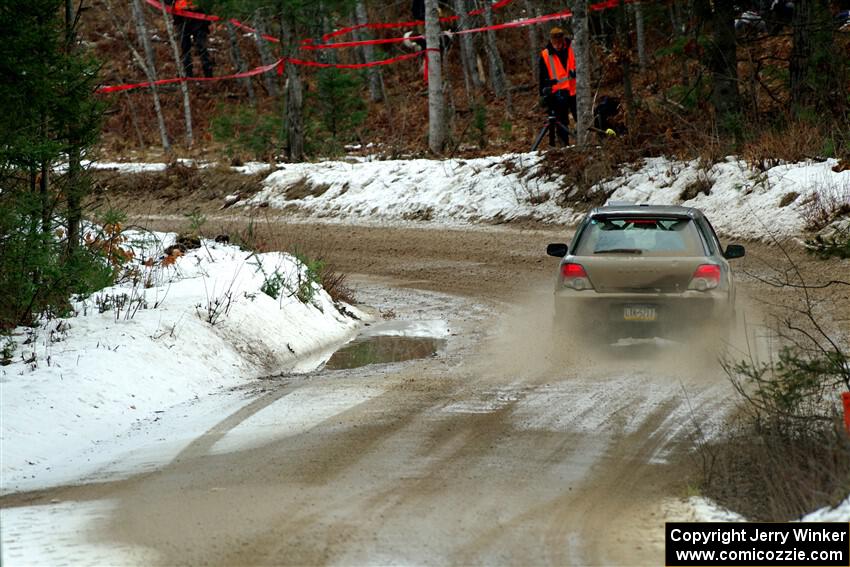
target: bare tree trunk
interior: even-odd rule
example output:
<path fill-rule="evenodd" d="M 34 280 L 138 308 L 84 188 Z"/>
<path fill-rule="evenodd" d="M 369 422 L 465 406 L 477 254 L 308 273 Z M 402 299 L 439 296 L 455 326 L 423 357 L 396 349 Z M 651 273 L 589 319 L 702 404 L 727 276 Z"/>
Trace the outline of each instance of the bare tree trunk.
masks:
<path fill-rule="evenodd" d="M 73 130 L 67 133 L 68 155 L 69 162 L 66 177 L 65 195 L 67 206 L 67 211 L 66 215 L 68 232 L 67 237 L 67 254 L 72 257 L 77 251 L 81 243 L 82 203 L 84 189 L 82 185 L 81 172 L 81 148 L 78 138 L 74 135 Z M 75 45 L 75 18 L 73 10 L 72 0 L 65 0 L 65 36 L 66 50 L 69 54 L 74 51 Z M 42 162 L 42 193 L 46 198 L 48 188 L 47 184 L 49 171 L 44 169 L 44 162 Z M 46 116 L 43 123 L 46 135 L 48 126 Z"/>
<path fill-rule="evenodd" d="M 128 91 L 124 91 L 124 95 L 128 105 L 131 122 L 135 131 L 140 149 L 145 146 L 144 138 L 139 125 L 136 108 Z"/>
<path fill-rule="evenodd" d="M 539 40 L 539 25 L 533 25 L 527 27 L 530 55 L 530 73 L 533 84 L 536 84 L 538 78 L 537 73 L 538 60 L 542 51 Z M 531 0 L 525 0 L 526 17 L 535 17 L 540 15 L 539 5 L 535 10 L 532 6 Z"/>
<path fill-rule="evenodd" d="M 369 67 L 367 72 L 370 92 L 370 98 L 372 102 L 379 102 L 383 101 L 385 97 L 384 84 L 380 68 L 376 67 Z M 364 0 L 357 0 L 355 11 L 356 13 L 356 23 L 360 25 L 368 23 L 368 17 L 366 7 Z M 373 45 L 364 45 L 362 48 L 362 57 L 366 63 L 372 63 L 375 59 Z M 368 34 L 363 34 L 364 38 L 368 38 Z"/>
<path fill-rule="evenodd" d="M 138 36 L 145 54 L 144 60 L 128 40 L 127 43 L 131 48 L 134 58 L 147 77 L 149 82 L 156 81 L 156 77 L 154 56 L 147 33 L 144 17 L 139 0 L 132 0 L 132 11 Z M 171 147 L 159 98 L 157 89 L 155 85 L 151 85 L 150 89 L 153 97 L 155 111 L 159 128 L 163 150 L 167 153 L 171 153 Z M 115 16 L 107 0 L 106 4 L 109 11 Z M 116 28 L 120 30 L 120 25 L 116 22 Z"/>
<path fill-rule="evenodd" d="M 428 67 L 429 130 L 429 147 L 434 154 L 441 154 L 445 147 L 446 140 L 445 107 L 442 79 L 442 64 L 440 50 L 440 26 L 438 12 L 438 0 L 425 0 L 426 22 L 426 50 L 425 55 Z"/>
<path fill-rule="evenodd" d="M 318 14 L 321 14 L 320 19 L 320 25 L 317 30 L 321 34 L 326 34 L 332 32 L 327 15 L 328 13 L 323 2 L 320 0 L 317 2 L 318 6 Z M 319 50 L 317 53 L 318 60 L 322 62 L 335 64 L 339 62 L 339 57 L 338 50 L 334 49 L 330 49 L 326 50 Z M 354 34 L 358 39 L 360 36 L 360 30 L 355 30 Z M 319 35 L 315 38 L 317 43 L 321 43 L 321 35 Z"/>
<path fill-rule="evenodd" d="M 238 42 L 238 37 L 232 23 L 227 22 L 226 26 L 230 45 L 230 50 L 234 65 L 238 73 L 247 71 L 247 66 L 242 57 L 240 48 Z M 257 103 L 252 81 L 251 77 L 247 77 L 240 80 L 247 92 L 250 104 L 256 108 Z"/>
<path fill-rule="evenodd" d="M 67 254 L 73 255 L 82 242 L 81 233 L 82 213 L 81 158 L 78 146 L 69 151 L 69 162 L 65 182 L 65 191 L 68 210 L 67 215 Z"/>
<path fill-rule="evenodd" d="M 304 128 L 303 121 L 303 89 L 298 66 L 290 64 L 285 66 L 286 74 L 286 112 L 287 134 L 287 154 L 290 161 L 295 162 L 300 162 L 304 160 L 305 154 Z M 289 14 L 280 13 L 281 31 L 280 38 L 284 56 L 290 56 L 296 48 L 296 40 L 292 28 L 292 22 L 288 20 Z"/>
<path fill-rule="evenodd" d="M 751 45 L 746 47 L 746 54 L 749 65 L 748 74 L 748 82 L 749 88 L 747 93 L 752 114 L 757 117 L 759 111 L 758 98 L 759 77 L 760 63 L 756 61 L 753 51 L 755 51 Z"/>
<path fill-rule="evenodd" d="M 616 17 L 617 27 L 617 38 L 620 49 L 619 50 L 622 55 L 620 66 L 623 72 L 624 101 L 625 120 L 627 131 L 634 132 L 634 127 L 633 121 L 634 115 L 634 99 L 632 87 L 632 54 L 631 37 L 629 27 L 629 20 L 625 4 L 623 0 L 619 0 Z"/>
<path fill-rule="evenodd" d="M 185 80 L 185 71 L 183 67 L 181 54 L 174 35 L 173 23 L 165 8 L 165 4 L 161 3 L 161 9 L 169 41 L 172 48 L 179 77 Z M 186 139 L 187 147 L 190 148 L 193 146 L 193 133 L 191 107 L 187 82 L 184 80 L 180 82 L 183 104 Z"/>
<path fill-rule="evenodd" d="M 793 39 L 791 57 L 789 68 L 791 100 L 798 107 L 808 106 L 811 102 L 811 87 L 808 83 L 809 65 L 813 50 L 813 43 L 811 39 L 812 31 L 814 0 L 798 0 L 795 4 L 792 20 Z"/>
<path fill-rule="evenodd" d="M 467 54 L 464 40 L 464 36 L 470 34 L 464 34 L 460 36 L 460 55 L 461 67 L 463 74 L 465 91 L 466 93 L 468 106 L 471 107 L 474 99 L 471 81 L 470 67 Z M 465 13 L 464 0 L 454 0 L 454 6 L 456 14 L 462 18 L 461 14 Z M 461 29 L 463 29 L 463 24 L 460 25 Z"/>
<path fill-rule="evenodd" d="M 679 2 L 674 0 L 669 6 L 669 12 L 674 35 L 684 39 L 687 33 Z M 690 78 L 688 68 L 687 58 L 681 57 L 681 77 L 680 81 L 683 87 L 687 88 L 690 84 Z"/>
<path fill-rule="evenodd" d="M 39 187 L 41 214 L 42 232 L 46 234 L 50 231 L 50 208 L 49 187 L 50 165 L 47 159 L 42 159 L 40 166 L 40 170 Z M 42 121 L 40 126 L 42 139 L 46 142 L 48 137 L 49 128 L 47 112 L 43 112 Z"/>
<path fill-rule="evenodd" d="M 639 67 L 642 74 L 647 68 L 646 48 L 645 25 L 645 18 L 642 3 L 639 1 L 633 4 L 636 29 L 636 37 Z"/>
<path fill-rule="evenodd" d="M 266 33 L 259 8 L 253 15 L 252 23 L 255 30 L 254 39 L 260 56 L 261 64 L 267 66 L 274 63 L 266 40 L 260 37 Z M 266 88 L 270 96 L 274 97 L 278 97 L 278 86 L 275 79 L 276 75 L 272 73 L 266 73 L 263 75 Z"/>
<path fill-rule="evenodd" d="M 70 44 L 72 40 L 73 34 L 74 13 L 73 12 L 73 0 L 65 0 L 64 4 L 65 14 L 65 24 L 66 42 Z"/>
<path fill-rule="evenodd" d="M 491 83 L 494 92 L 497 97 L 506 99 L 508 110 L 510 113 L 511 105 L 510 86 L 504 70 L 503 63 L 498 48 L 495 31 L 490 30 L 486 32 L 486 43 L 490 67 Z M 486 26 L 493 26 L 493 21 L 491 0 L 484 0 L 484 17 Z"/>
<path fill-rule="evenodd" d="M 586 0 L 573 0 L 573 25 L 574 37 L 572 45 L 576 62 L 577 86 L 576 94 L 577 112 L 576 137 L 578 146 L 586 145 L 589 141 L 589 129 L 592 119 L 592 101 L 589 29 L 587 6 Z"/>
<path fill-rule="evenodd" d="M 478 71 L 477 58 L 475 50 L 474 39 L 473 34 L 462 34 L 460 37 L 460 48 L 465 80 L 467 83 L 467 88 L 470 98 L 472 98 L 471 91 L 479 91 L 485 85 Z M 460 29 L 468 29 L 471 27 L 467 11 L 469 5 L 466 0 L 454 0 L 455 11 L 459 17 L 459 21 Z"/>

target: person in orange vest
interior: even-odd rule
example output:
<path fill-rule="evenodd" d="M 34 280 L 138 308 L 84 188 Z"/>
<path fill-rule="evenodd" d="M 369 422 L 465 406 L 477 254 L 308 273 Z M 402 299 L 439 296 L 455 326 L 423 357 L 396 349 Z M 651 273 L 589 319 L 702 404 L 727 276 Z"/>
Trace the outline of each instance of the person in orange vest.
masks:
<path fill-rule="evenodd" d="M 213 77 L 213 63 L 207 48 L 207 43 L 210 27 L 210 21 L 201 19 L 186 17 L 174 14 L 173 20 L 180 43 L 182 64 L 185 76 L 193 77 L 193 67 L 191 50 L 193 42 L 200 57 L 204 76 Z M 199 11 L 191 0 L 177 0 L 173 2 L 173 9 L 185 11 Z"/>
<path fill-rule="evenodd" d="M 576 120 L 576 79 L 575 60 L 571 42 L 560 27 L 553 27 L 550 32 L 550 41 L 546 47 L 541 53 L 539 64 L 539 91 L 550 113 L 554 115 L 561 124 L 568 128 L 570 113 Z M 560 128 L 556 128 L 563 143 L 568 145 L 568 135 Z"/>

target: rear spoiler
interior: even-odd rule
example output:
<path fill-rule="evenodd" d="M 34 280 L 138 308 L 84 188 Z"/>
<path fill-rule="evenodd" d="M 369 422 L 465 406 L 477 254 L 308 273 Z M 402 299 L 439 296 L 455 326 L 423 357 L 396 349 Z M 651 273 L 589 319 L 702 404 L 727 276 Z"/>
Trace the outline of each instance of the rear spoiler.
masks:
<path fill-rule="evenodd" d="M 609 211 L 597 213 L 590 216 L 590 220 L 598 219 L 625 218 L 667 219 L 686 220 L 695 220 L 695 215 L 688 213 L 662 212 L 658 213 L 653 213 L 648 211 L 634 210 L 625 210 L 623 211 Z"/>

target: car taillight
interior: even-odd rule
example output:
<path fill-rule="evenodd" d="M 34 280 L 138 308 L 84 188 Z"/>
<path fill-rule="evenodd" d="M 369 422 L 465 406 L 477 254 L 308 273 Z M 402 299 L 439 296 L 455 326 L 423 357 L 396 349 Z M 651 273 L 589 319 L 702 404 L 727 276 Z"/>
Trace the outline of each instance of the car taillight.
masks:
<path fill-rule="evenodd" d="M 561 275 L 565 286 L 570 287 L 576 290 L 592 289 L 592 286 L 585 270 L 581 264 L 571 263 L 566 263 L 561 266 Z"/>
<path fill-rule="evenodd" d="M 721 275 L 721 271 L 719 266 L 711 264 L 704 264 L 697 267 L 693 275 L 688 289 L 700 291 L 704 291 L 718 287 L 720 283 Z"/>

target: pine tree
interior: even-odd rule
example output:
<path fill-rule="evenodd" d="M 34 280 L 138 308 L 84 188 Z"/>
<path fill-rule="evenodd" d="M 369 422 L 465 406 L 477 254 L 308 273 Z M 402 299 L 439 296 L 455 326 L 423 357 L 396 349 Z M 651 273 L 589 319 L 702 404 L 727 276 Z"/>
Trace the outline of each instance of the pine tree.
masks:
<path fill-rule="evenodd" d="M 80 158 L 98 137 L 102 108 L 93 98 L 98 66 L 79 48 L 75 33 L 77 19 L 61 0 L 31 0 L 27 2 L 5 3 L 0 7 L 0 28 L 5 32 L 0 47 L 0 105 L 5 110 L 0 116 L 0 207 L 0 296 L 3 300 L 0 310 L 0 328 L 30 322 L 44 310 L 62 310 L 71 293 L 85 293 L 108 283 L 110 270 L 81 245 L 82 203 L 90 188 Z M 63 174 L 57 169 L 65 165 Z"/>

